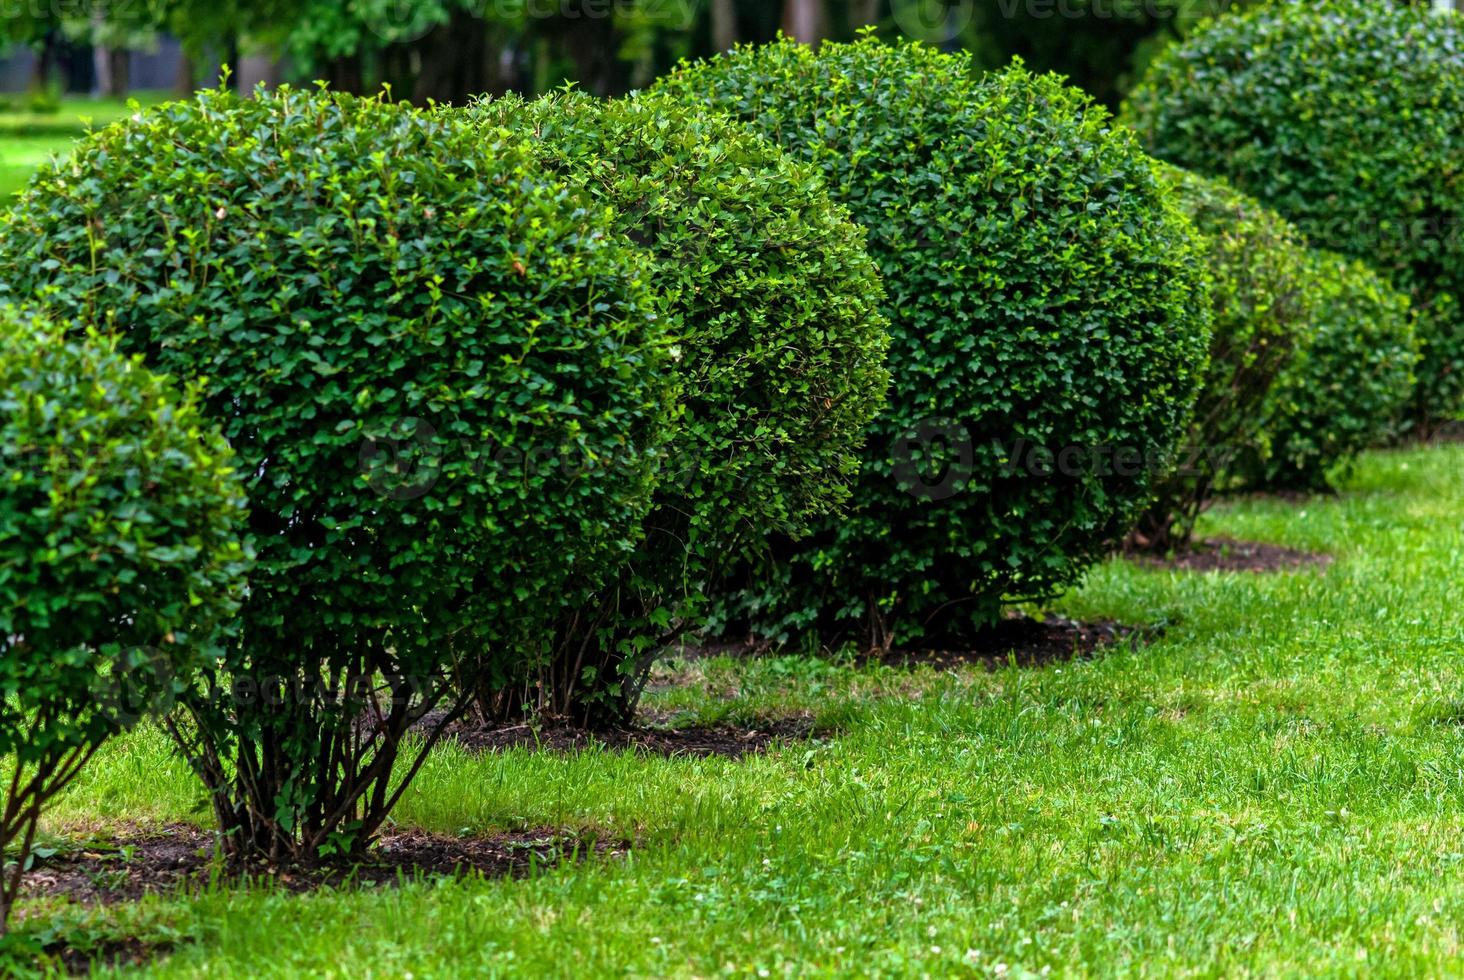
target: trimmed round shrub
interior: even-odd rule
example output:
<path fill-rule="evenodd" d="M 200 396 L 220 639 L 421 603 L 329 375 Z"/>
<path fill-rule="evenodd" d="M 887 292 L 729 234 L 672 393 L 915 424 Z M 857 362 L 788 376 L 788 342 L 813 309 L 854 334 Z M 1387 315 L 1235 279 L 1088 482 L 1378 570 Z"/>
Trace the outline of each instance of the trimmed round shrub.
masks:
<path fill-rule="evenodd" d="M 220 629 L 237 609 L 249 560 L 240 538 L 246 517 L 244 495 L 227 443 L 201 415 L 191 391 L 180 391 L 99 336 L 71 336 L 44 321 L 0 310 L 0 579 L 0 750 L 11 769 L 0 821 L 0 844 L 23 868 L 42 807 L 72 781 L 101 743 L 153 712 L 166 710 L 217 652 Z M 19 884 L 8 871 L 0 888 L 0 933 Z"/>
<path fill-rule="evenodd" d="M 1070 584 L 1126 530 L 1152 493 L 1155 460 L 1169 456 L 1185 426 L 1204 362 L 1208 304 L 1187 225 L 1169 203 L 1146 155 L 1081 94 L 1053 76 L 1033 77 L 1019 66 L 976 82 L 968 58 L 913 44 L 888 46 L 868 37 L 854 44 L 825 44 L 816 51 L 788 40 L 684 66 L 657 86 L 733 113 L 823 172 L 831 192 L 869 232 L 869 250 L 883 273 L 892 332 L 890 404 L 870 427 L 864 465 L 848 517 L 826 523 L 804 544 L 791 544 L 746 596 L 753 624 L 772 633 L 816 627 L 826 640 L 842 635 L 881 644 L 989 624 L 1008 601 L 1046 597 Z"/>
<path fill-rule="evenodd" d="M 1199 259 L 1210 276 L 1213 319 L 1209 358 L 1186 443 L 1130 541 L 1140 549 L 1165 550 L 1188 542 L 1199 514 L 1215 492 L 1232 479 L 1239 458 L 1268 458 L 1262 443 L 1266 430 L 1263 408 L 1274 385 L 1304 343 L 1317 312 L 1320 287 L 1315 278 L 1317 267 L 1302 234 L 1280 216 L 1226 184 L 1163 165 L 1157 170 L 1198 232 L 1202 246 Z"/>
<path fill-rule="evenodd" d="M 1265 453 L 1242 454 L 1238 472 L 1248 485 L 1267 488 L 1315 490 L 1325 488 L 1330 472 L 1351 462 L 1360 451 L 1387 441 L 1412 393 L 1419 352 L 1409 300 L 1363 263 L 1328 252 L 1311 252 L 1307 268 L 1315 305 L 1298 353 L 1276 381 L 1261 410 Z"/>
<path fill-rule="evenodd" d="M 1366 261 L 1411 295 L 1418 310 L 1423 355 L 1415 400 L 1419 417 L 1438 419 L 1460 412 L 1464 390 L 1464 220 L 1464 17 L 1375 0 L 1325 3 L 1273 3 L 1245 13 L 1218 17 L 1158 58 L 1124 112 L 1152 153 L 1190 170 L 1224 177 L 1298 225 L 1315 245 Z"/>
<path fill-rule="evenodd" d="M 530 136 L 540 167 L 582 186 L 613 211 L 615 229 L 641 244 L 654 259 L 654 283 L 668 296 L 681 421 L 670 447 L 673 476 L 660 484 L 640 548 L 626 556 L 619 576 L 593 602 L 565 617 L 555 659 L 531 680 L 531 691 L 512 689 L 496 694 L 492 713 L 511 712 L 526 702 L 591 723 L 621 722 L 631 714 L 652 655 L 677 632 L 696 625 L 708 580 L 739 555 L 763 545 L 772 533 L 798 534 L 845 502 L 858 467 L 863 430 L 883 402 L 888 376 L 883 365 L 888 335 L 878 271 L 864 250 L 864 232 L 826 195 L 816 169 L 796 162 L 747 127 L 696 104 L 652 94 L 610 101 L 571 92 L 526 103 L 513 97 L 479 103 L 468 117 L 493 133 L 505 125 Z"/>
<path fill-rule="evenodd" d="M 0 228 L 0 291 L 39 298 L 66 316 L 117 331 L 122 346 L 177 377 L 196 379 L 245 472 L 259 563 L 241 613 L 240 638 L 177 735 L 212 791 L 227 845 L 239 851 L 307 862 L 365 847 L 437 736 L 467 705 L 455 692 L 463 672 L 516 674 L 565 604 L 574 603 L 638 539 L 672 409 L 665 320 L 643 256 L 611 231 L 607 214 L 544 172 L 519 138 L 381 101 L 283 89 L 240 99 L 220 90 L 144 112 L 82 141 L 68 161 L 42 170 Z M 407 729 L 437 709 L 413 760 L 391 777 Z"/>

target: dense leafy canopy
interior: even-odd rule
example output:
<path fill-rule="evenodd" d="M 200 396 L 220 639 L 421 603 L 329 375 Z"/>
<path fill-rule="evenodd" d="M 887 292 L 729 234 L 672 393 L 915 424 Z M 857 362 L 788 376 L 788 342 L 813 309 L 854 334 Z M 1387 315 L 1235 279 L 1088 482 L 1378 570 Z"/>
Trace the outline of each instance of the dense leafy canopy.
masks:
<path fill-rule="evenodd" d="M 1152 153 L 1197 172 L 1223 176 L 1297 224 L 1315 245 L 1367 261 L 1412 295 L 1419 310 L 1423 358 L 1419 368 L 1417 414 L 1438 418 L 1460 411 L 1464 390 L 1464 178 L 1464 17 L 1374 0 L 1358 3 L 1275 3 L 1240 16 L 1219 17 L 1160 57 L 1127 105 L 1126 114 Z"/>
<path fill-rule="evenodd" d="M 1220 181 L 1214 181 L 1164 165 L 1159 172 L 1198 232 L 1202 243 L 1201 259 L 1210 276 L 1214 317 L 1209 360 L 1182 459 L 1159 487 L 1158 497 L 1140 524 L 1137 543 L 1162 549 L 1188 538 L 1200 511 L 1243 454 L 1266 460 L 1262 408 L 1273 385 L 1303 342 L 1317 309 L 1317 285 L 1311 277 L 1315 269 L 1302 234 L 1278 215 Z"/>
<path fill-rule="evenodd" d="M 1420 357 L 1409 300 L 1364 264 L 1327 252 L 1310 252 L 1306 276 L 1315 303 L 1296 355 L 1276 380 L 1261 409 L 1264 453 L 1242 453 L 1237 472 L 1249 485 L 1319 490 L 1337 467 L 1349 464 L 1360 452 L 1388 440 L 1414 388 L 1414 369 Z"/>
<path fill-rule="evenodd" d="M 670 446 L 676 478 L 663 482 L 646 523 L 647 537 L 600 600 L 616 608 L 573 614 L 575 624 L 596 623 L 595 655 L 586 657 L 583 637 L 565 637 L 575 665 L 591 667 L 623 717 L 637 687 L 609 664 L 622 661 L 614 650 L 640 655 L 671 627 L 685 626 L 695 614 L 686 604 L 702 596 L 711 571 L 777 532 L 797 534 L 844 502 L 857 469 L 863 429 L 883 402 L 888 376 L 882 364 L 888 339 L 878 272 L 864 250 L 864 232 L 828 199 L 816 169 L 794 162 L 747 127 L 696 105 L 653 94 L 611 101 L 568 93 L 532 102 L 509 98 L 477 104 L 468 116 L 491 133 L 507 125 L 532 136 L 536 157 L 547 171 L 579 184 L 613 210 L 615 229 L 642 244 L 654 259 L 653 281 L 668 299 L 680 396 L 680 426 Z"/>
<path fill-rule="evenodd" d="M 192 391 L 180 391 L 96 334 L 70 337 L 46 322 L 8 310 L 0 313 L 0 572 L 0 753 L 6 757 L 8 790 L 0 801 L 0 846 L 20 845 L 16 860 L 24 864 L 41 808 L 69 783 L 101 743 L 155 711 L 167 710 L 217 652 L 221 629 L 237 608 L 250 559 L 240 539 L 245 519 L 244 496 L 228 445 L 197 409 Z M 0 933 L 16 883 L 8 872 L 0 889 Z"/>
<path fill-rule="evenodd" d="M 638 539 L 670 407 L 664 320 L 639 253 L 609 233 L 605 214 L 542 173 L 516 136 L 462 127 L 384 102 L 282 89 L 245 100 L 213 91 L 139 115 L 83 141 L 69 161 L 44 169 L 0 228 L 0 294 L 37 297 L 65 316 L 119 332 L 122 346 L 175 376 L 196 379 L 246 472 L 259 561 L 242 614 L 242 634 L 197 719 L 241 760 L 231 770 L 199 749 L 216 791 L 245 797 L 250 822 L 235 846 L 292 850 L 309 859 L 323 846 L 359 847 L 390 808 L 386 787 L 399 738 L 441 698 L 441 682 L 470 662 L 523 655 L 552 616 Z M 367 725 L 364 713 L 374 701 L 349 686 L 384 682 L 387 717 Z M 241 683 L 260 697 L 230 694 Z"/>
<path fill-rule="evenodd" d="M 62 750 L 95 744 L 138 721 L 138 708 L 178 693 L 215 650 L 216 633 L 237 608 L 248 560 L 240 538 L 245 517 L 244 495 L 229 448 L 215 427 L 203 420 L 191 392 L 181 392 L 100 336 L 68 337 L 57 327 L 12 310 L 0 314 L 0 453 L 4 463 L 0 495 L 0 753 L 32 766 Z"/>
<path fill-rule="evenodd" d="M 120 3 L 26 3 L 11 1 L 0 24 L 0 35 L 43 48 L 59 46 L 59 39 L 146 50 L 161 31 L 180 39 L 200 72 L 220 58 L 238 66 L 238 55 L 273 60 L 284 81 L 328 78 L 333 87 L 367 93 L 386 83 L 406 97 L 462 103 L 485 92 L 543 93 L 569 80 L 601 96 L 643 87 L 682 57 L 710 56 L 741 42 L 764 43 L 797 20 L 801 41 L 851 40 L 861 28 L 877 29 L 883 36 L 965 47 L 981 69 L 999 67 L 1017 55 L 1039 70 L 1060 72 L 1104 104 L 1114 105 L 1158 49 L 1189 30 L 1200 17 L 1257 0 L 1063 0 L 1028 3 L 963 0 L 706 0 L 500 0 L 149 0 Z"/>
<path fill-rule="evenodd" d="M 1005 600 L 1046 595 L 1072 582 L 1131 522 L 1184 427 L 1204 362 L 1209 307 L 1187 227 L 1168 201 L 1147 157 L 1076 90 L 1016 67 L 976 83 L 968 59 L 918 45 L 889 46 L 869 39 L 812 49 L 787 41 L 686 66 L 658 86 L 738 115 L 823 172 L 832 192 L 869 231 L 869 248 L 884 273 L 892 328 L 890 404 L 870 429 L 865 465 L 850 516 L 829 524 L 805 546 L 792 547 L 774 582 L 753 598 L 765 623 L 826 628 L 864 619 L 876 642 L 929 630 L 989 623 Z"/>

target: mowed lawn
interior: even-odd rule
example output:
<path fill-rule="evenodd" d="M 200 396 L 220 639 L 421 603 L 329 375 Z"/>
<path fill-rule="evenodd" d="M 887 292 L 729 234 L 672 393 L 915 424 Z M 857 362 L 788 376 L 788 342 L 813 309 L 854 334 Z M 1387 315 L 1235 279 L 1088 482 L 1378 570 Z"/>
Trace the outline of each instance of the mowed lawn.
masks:
<path fill-rule="evenodd" d="M 648 708 L 674 722 L 744 720 L 806 711 L 826 735 L 741 761 L 662 759 L 621 752 L 469 754 L 450 746 L 436 753 L 395 814 L 398 825 L 458 835 L 547 826 L 633 841 L 629 855 L 551 866 L 521 880 L 424 881 L 395 887 L 295 895 L 275 886 L 205 888 L 201 894 L 91 910 L 31 905 L 25 929 L 137 936 L 176 947 L 147 971 L 158 976 L 433 977 L 608 974 L 705 976 L 1331 973 L 1406 976 L 1464 972 L 1464 444 L 1369 455 L 1336 499 L 1240 501 L 1207 518 L 1203 530 L 1333 553 L 1332 568 L 1274 575 L 1175 573 L 1111 561 L 1060 607 L 1068 615 L 1164 626 L 1158 641 L 1047 668 L 944 672 L 865 668 L 796 656 L 668 663 Z M 155 730 L 115 742 L 51 813 L 50 831 L 73 837 L 168 821 L 201 821 L 196 787 Z"/>
<path fill-rule="evenodd" d="M 67 98 L 58 113 L 38 114 L 18 109 L 0 113 L 0 204 L 23 187 L 37 167 L 56 156 L 64 157 L 75 140 L 85 134 L 88 125 L 100 128 L 126 115 L 130 110 L 127 100 L 111 99 Z M 161 93 L 139 93 L 135 98 L 140 105 L 152 104 L 168 97 Z M 15 98 L 24 103 L 24 96 Z"/>

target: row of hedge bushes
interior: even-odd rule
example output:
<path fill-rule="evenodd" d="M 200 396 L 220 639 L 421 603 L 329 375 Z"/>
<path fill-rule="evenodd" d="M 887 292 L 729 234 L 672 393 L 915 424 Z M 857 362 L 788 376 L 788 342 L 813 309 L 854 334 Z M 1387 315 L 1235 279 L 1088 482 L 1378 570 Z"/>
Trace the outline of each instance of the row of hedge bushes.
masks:
<path fill-rule="evenodd" d="M 889 294 L 891 388 L 887 407 L 871 426 L 852 506 L 804 539 L 776 541 L 773 574 L 752 566 L 741 606 L 755 631 L 778 634 L 812 629 L 826 640 L 846 634 L 878 646 L 988 624 L 1010 600 L 1042 598 L 1065 587 L 1124 534 L 1152 490 L 1154 467 L 1090 468 L 1043 477 L 1012 461 L 1017 439 L 1057 453 L 1068 447 L 1127 446 L 1147 460 L 1172 454 L 1193 400 L 1208 331 L 1203 275 L 1192 234 L 1136 141 L 1056 76 L 1034 77 L 1018 66 L 978 81 L 966 58 L 922 47 L 891 47 L 872 41 L 812 49 L 787 40 L 683 68 L 657 88 L 734 114 L 823 172 L 828 190 L 866 229 Z"/>
<path fill-rule="evenodd" d="M 26 671 L 74 670 L 64 688 L 123 675 L 130 661 L 106 652 L 183 644 L 160 685 L 177 698 L 164 723 L 205 784 L 233 854 L 306 862 L 365 848 L 437 738 L 473 709 L 488 721 L 540 710 L 599 725 L 628 718 L 654 652 L 715 613 L 764 632 L 887 644 L 981 629 L 1009 602 L 1055 594 L 1132 531 L 1167 540 L 1213 488 L 1243 481 L 1310 481 L 1389 430 L 1416 359 L 1408 302 L 1373 272 L 1308 247 L 1285 220 L 1226 186 L 1157 167 L 1133 135 L 1059 80 L 1013 68 L 978 80 L 964 57 L 868 40 L 813 51 L 787 41 L 684 67 L 648 94 L 606 103 L 575 94 L 420 111 L 383 101 L 283 89 L 243 101 L 218 91 L 141 113 L 84 141 L 70 160 L 43 169 L 0 226 L 0 298 L 65 325 L 66 337 L 20 313 L 6 327 L 39 351 L 70 351 L 65 365 L 9 361 L 41 394 L 5 408 L 5 453 L 37 454 L 68 441 L 123 450 L 34 470 L 0 509 L 18 533 L 0 568 L 43 566 L 52 554 L 107 553 L 107 531 L 130 493 L 175 516 L 143 521 L 187 540 L 129 552 L 128 583 L 166 574 L 169 585 L 96 592 L 96 567 L 5 577 L 0 624 L 15 719 L 59 705 Z M 80 473 L 99 496 L 76 502 L 92 520 L 47 531 L 43 499 Z M 114 363 L 152 392 L 161 371 L 188 386 L 180 408 L 127 400 Z M 67 605 L 72 594 L 96 596 L 102 612 L 57 635 L 36 612 Z M 1193 441 L 1239 441 L 1246 451 L 1179 467 Z M 222 572 L 195 584 L 170 565 L 205 553 Z M 190 453 L 222 458 L 224 439 L 236 462 L 169 470 Z M 126 442 L 129 425 L 168 443 Z M 85 729 L 92 749 L 118 722 Z"/>
<path fill-rule="evenodd" d="M 1408 299 L 1363 264 L 1309 247 L 1299 231 L 1274 212 L 1224 183 L 1161 165 L 1161 171 L 1203 241 L 1203 261 L 1211 276 L 1213 320 L 1208 367 L 1189 427 L 1185 459 L 1161 481 L 1154 500 L 1133 536 L 1137 546 L 1162 550 L 1187 543 L 1201 511 L 1218 490 L 1239 488 L 1316 490 L 1325 487 L 1329 471 L 1392 436 L 1414 387 L 1413 370 L 1420 356 Z"/>
<path fill-rule="evenodd" d="M 1124 107 L 1123 116 L 1154 155 L 1200 173 L 1224 178 L 1296 224 L 1313 245 L 1365 261 L 1414 300 L 1422 349 L 1412 415 L 1418 424 L 1457 416 L 1464 405 L 1464 87 L 1464 17 L 1418 5 L 1322 0 L 1304 4 L 1277 2 L 1213 20 L 1159 57 Z"/>

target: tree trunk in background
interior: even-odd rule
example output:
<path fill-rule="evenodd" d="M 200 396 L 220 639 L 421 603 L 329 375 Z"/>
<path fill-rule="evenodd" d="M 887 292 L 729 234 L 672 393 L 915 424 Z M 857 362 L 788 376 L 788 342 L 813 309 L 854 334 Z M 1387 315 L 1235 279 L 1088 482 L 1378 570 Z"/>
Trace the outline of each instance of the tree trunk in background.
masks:
<path fill-rule="evenodd" d="M 619 70 L 618 52 L 621 39 L 612 21 L 606 18 L 558 17 L 545 23 L 546 34 L 558 41 L 561 51 L 570 58 L 575 67 L 574 76 L 580 88 L 594 95 L 602 97 L 617 94 L 624 86 Z"/>
<path fill-rule="evenodd" d="M 520 59 L 516 40 L 507 35 L 503 28 L 497 25 L 490 25 L 485 39 L 484 80 L 485 84 L 481 94 L 497 97 L 509 91 L 521 90 L 523 86 L 519 76 Z"/>
<path fill-rule="evenodd" d="M 48 92 L 57 57 L 55 32 L 50 32 L 44 38 L 33 63 L 30 87 L 33 91 L 42 92 Z"/>
<path fill-rule="evenodd" d="M 93 43 L 93 61 L 96 91 L 101 95 L 108 97 L 124 97 L 130 89 L 130 52 L 125 47 Z M 99 39 L 106 34 L 107 20 L 105 10 L 99 6 L 92 16 L 92 36 Z"/>
<path fill-rule="evenodd" d="M 125 77 L 128 69 L 124 58 L 118 58 L 116 49 L 95 41 L 92 45 L 92 52 L 94 83 L 93 88 L 96 93 L 102 96 L 117 96 L 125 94 Z M 105 12 L 98 8 L 93 14 L 91 21 L 93 38 L 98 38 L 105 32 L 106 22 Z M 123 78 L 119 80 L 118 75 L 119 65 Z"/>
<path fill-rule="evenodd" d="M 239 54 L 236 76 L 237 91 L 246 97 L 252 94 L 257 85 L 262 84 L 269 88 L 276 87 L 284 81 L 284 66 L 280 58 L 271 53 Z"/>
<path fill-rule="evenodd" d="M 731 50 L 736 44 L 738 40 L 735 5 L 734 0 L 711 0 L 711 39 L 714 50 L 719 53 Z"/>
<path fill-rule="evenodd" d="M 174 88 L 177 95 L 185 97 L 190 95 L 197 89 L 196 69 L 192 58 L 184 54 L 179 57 L 177 74 Z"/>
<path fill-rule="evenodd" d="M 785 0 L 782 28 L 785 34 L 802 43 L 813 45 L 822 40 L 826 28 L 822 0 Z"/>
<path fill-rule="evenodd" d="M 325 77 L 331 89 L 335 91 L 363 95 L 365 87 L 361 56 L 357 54 L 338 57 L 332 61 Z"/>
<path fill-rule="evenodd" d="M 419 42 L 420 70 L 411 100 L 421 105 L 430 100 L 445 103 L 461 103 L 469 97 L 489 90 L 496 72 L 492 70 L 487 42 L 487 28 L 485 22 L 462 8 L 454 8 L 447 24 L 435 28 Z"/>
<path fill-rule="evenodd" d="M 851 0 L 851 8 L 850 12 L 851 20 L 850 27 L 855 29 L 869 25 L 878 25 L 881 9 L 881 0 Z"/>
<path fill-rule="evenodd" d="M 108 47 L 105 52 L 105 59 L 108 64 L 107 86 L 101 90 L 103 95 L 114 97 L 124 97 L 130 89 L 130 70 L 131 52 L 124 48 Z"/>
<path fill-rule="evenodd" d="M 112 76 L 113 63 L 111 57 L 111 50 L 101 45 L 93 45 L 92 52 L 95 79 L 94 89 L 97 94 L 104 95 L 113 95 L 114 82 Z"/>

